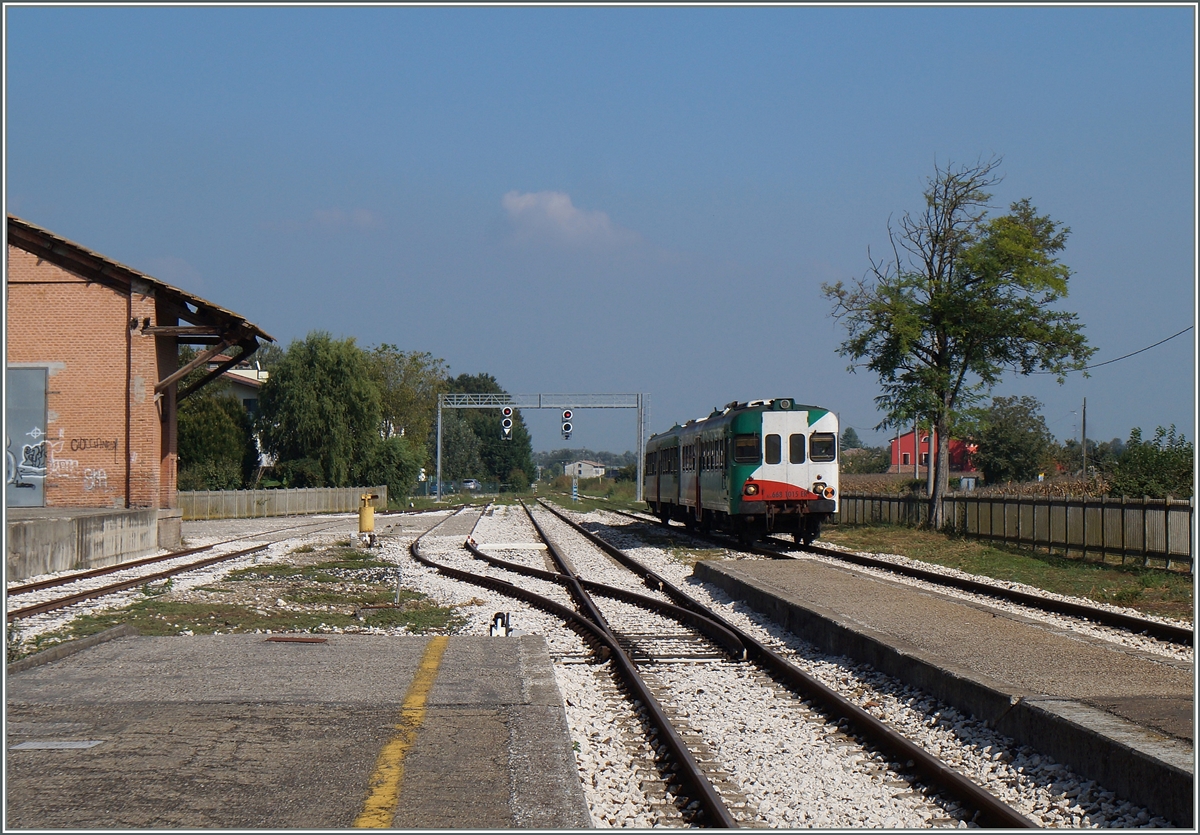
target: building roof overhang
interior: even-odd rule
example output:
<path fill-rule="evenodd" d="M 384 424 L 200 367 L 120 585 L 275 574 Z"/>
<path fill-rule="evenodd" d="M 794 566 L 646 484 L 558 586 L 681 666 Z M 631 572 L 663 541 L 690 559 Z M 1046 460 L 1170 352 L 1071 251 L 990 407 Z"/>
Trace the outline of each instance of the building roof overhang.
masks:
<path fill-rule="evenodd" d="M 173 339 L 176 344 L 212 345 L 207 349 L 199 352 L 191 362 L 156 383 L 155 392 L 162 392 L 211 359 L 235 346 L 241 347 L 241 353 L 223 362 L 198 381 L 176 394 L 180 401 L 222 374 L 238 362 L 244 361 L 259 348 L 259 340 L 274 342 L 274 338 L 238 314 L 111 259 L 21 218 L 7 215 L 7 239 L 9 243 L 83 278 L 122 293 L 152 295 L 170 317 L 190 323 L 186 325 L 161 325 L 131 321 L 130 328 L 155 337 Z"/>

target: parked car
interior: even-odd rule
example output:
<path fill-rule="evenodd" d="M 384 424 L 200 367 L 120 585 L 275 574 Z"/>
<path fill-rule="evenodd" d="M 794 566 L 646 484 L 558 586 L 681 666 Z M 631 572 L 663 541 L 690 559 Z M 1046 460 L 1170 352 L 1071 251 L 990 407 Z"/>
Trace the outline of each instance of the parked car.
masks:
<path fill-rule="evenodd" d="M 462 490 L 477 490 L 481 489 L 481 483 L 475 479 L 464 479 L 462 483 Z"/>

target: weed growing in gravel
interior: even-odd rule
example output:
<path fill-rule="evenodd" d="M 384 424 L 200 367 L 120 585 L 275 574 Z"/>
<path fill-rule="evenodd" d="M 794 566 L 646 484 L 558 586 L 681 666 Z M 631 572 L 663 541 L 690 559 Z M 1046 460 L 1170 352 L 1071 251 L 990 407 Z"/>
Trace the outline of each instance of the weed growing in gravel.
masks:
<path fill-rule="evenodd" d="M 61 629 L 22 641 L 12 626 L 9 630 L 8 661 L 66 640 L 90 635 L 121 624 L 131 624 L 141 635 L 158 636 L 219 633 L 364 631 L 374 628 L 403 628 L 414 633 L 450 634 L 460 630 L 467 620 L 454 606 L 441 606 L 415 590 L 402 588 L 396 604 L 396 565 L 365 551 L 351 547 L 347 544 L 318 552 L 314 549 L 300 553 L 313 554 L 312 563 L 260 564 L 232 571 L 222 580 L 180 593 L 173 582 L 143 586 L 144 595 L 122 609 L 80 616 Z M 475 600 L 463 605 L 478 605 Z"/>

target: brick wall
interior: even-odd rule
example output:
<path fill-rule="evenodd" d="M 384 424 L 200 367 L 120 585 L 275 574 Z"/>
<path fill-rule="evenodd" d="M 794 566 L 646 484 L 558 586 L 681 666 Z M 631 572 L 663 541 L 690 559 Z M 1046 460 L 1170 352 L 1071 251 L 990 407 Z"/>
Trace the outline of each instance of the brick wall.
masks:
<path fill-rule="evenodd" d="M 158 340 L 139 331 L 144 319 L 158 325 L 151 285 L 136 287 L 131 295 L 96 284 L 9 244 L 6 309 L 8 365 L 48 367 L 45 500 L 48 507 L 171 507 L 175 498 L 175 439 L 164 431 L 173 423 L 170 409 L 160 406 L 154 391 L 155 383 L 174 368 L 173 340 Z M 130 319 L 137 317 L 139 330 L 130 330 Z"/>

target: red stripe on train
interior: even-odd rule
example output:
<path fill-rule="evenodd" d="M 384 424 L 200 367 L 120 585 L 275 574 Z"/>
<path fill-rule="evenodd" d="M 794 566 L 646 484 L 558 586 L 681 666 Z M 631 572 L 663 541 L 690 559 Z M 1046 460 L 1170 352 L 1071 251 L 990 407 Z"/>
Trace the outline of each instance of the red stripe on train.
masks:
<path fill-rule="evenodd" d="M 746 495 L 744 487 L 743 490 L 742 501 L 780 501 L 817 500 L 821 497 L 807 489 L 794 485 L 775 481 L 752 479 L 747 479 L 746 484 L 753 484 L 758 486 L 758 492 L 754 495 Z"/>

